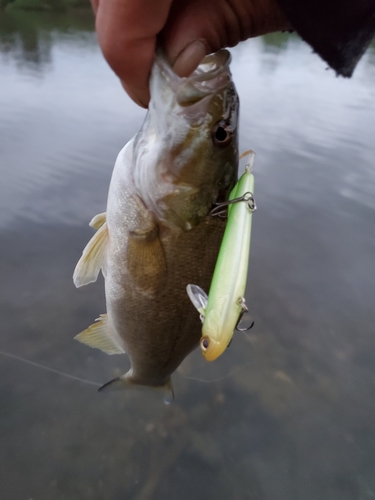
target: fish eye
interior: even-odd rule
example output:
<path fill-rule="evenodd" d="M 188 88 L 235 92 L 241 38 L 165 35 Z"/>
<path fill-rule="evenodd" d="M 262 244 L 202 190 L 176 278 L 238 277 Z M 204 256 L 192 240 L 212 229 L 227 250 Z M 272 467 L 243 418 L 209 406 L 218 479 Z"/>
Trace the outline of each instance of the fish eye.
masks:
<path fill-rule="evenodd" d="M 200 345 L 201 345 L 201 349 L 204 351 L 206 351 L 208 349 L 209 345 L 209 339 L 207 337 L 203 337 L 201 340 Z"/>
<path fill-rule="evenodd" d="M 215 145 L 222 147 L 224 147 L 230 144 L 232 140 L 233 132 L 230 126 L 227 122 L 223 121 L 221 121 L 214 126 L 212 137 L 213 135 L 213 141 Z"/>

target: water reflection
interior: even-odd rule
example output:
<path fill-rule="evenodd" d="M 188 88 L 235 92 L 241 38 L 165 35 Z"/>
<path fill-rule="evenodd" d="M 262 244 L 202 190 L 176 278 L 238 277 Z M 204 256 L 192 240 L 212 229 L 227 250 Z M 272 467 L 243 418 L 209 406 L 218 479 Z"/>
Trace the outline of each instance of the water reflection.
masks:
<path fill-rule="evenodd" d="M 234 50 L 233 74 L 241 97 L 241 149 L 256 149 L 256 197 L 259 208 L 254 217 L 247 302 L 257 323 L 248 336 L 237 334 L 226 354 L 213 364 L 206 363 L 198 351 L 188 358 L 175 377 L 176 404 L 164 408 L 157 396 L 135 391 L 99 396 L 94 388 L 3 356 L 0 365 L 0 426 L 4 472 L 2 491 L 3 498 L 74 499 L 172 498 L 348 500 L 371 499 L 375 494 L 375 410 L 374 261 L 375 171 L 373 73 L 374 47 L 368 52 L 351 80 L 337 79 L 311 51 L 295 37 L 281 36 L 278 50 L 262 40 L 249 41 Z M 3 323 L 0 349 L 99 384 L 127 370 L 127 360 L 89 351 L 71 339 L 103 309 L 104 299 L 101 284 L 76 291 L 71 282 L 72 269 L 91 233 L 86 222 L 104 209 L 109 178 L 117 152 L 138 129 L 145 113 L 127 100 L 97 49 L 90 18 L 26 14 L 33 28 L 1 14 L 1 48 L 0 140 L 1 168 L 0 198 L 1 264 L 0 310 Z M 49 53 L 49 63 L 27 65 L 23 46 Z M 33 31 L 34 45 L 20 41 Z"/>
<path fill-rule="evenodd" d="M 93 17 L 89 11 L 68 16 L 54 13 L 39 13 L 27 11 L 15 11 L 10 13 L 0 13 L 0 50 L 5 60 L 14 59 L 20 69 L 21 68 L 40 73 L 47 70 L 52 61 L 52 53 L 53 39 L 62 34 L 74 34 L 75 38 L 83 39 L 86 33 L 93 33 Z"/>

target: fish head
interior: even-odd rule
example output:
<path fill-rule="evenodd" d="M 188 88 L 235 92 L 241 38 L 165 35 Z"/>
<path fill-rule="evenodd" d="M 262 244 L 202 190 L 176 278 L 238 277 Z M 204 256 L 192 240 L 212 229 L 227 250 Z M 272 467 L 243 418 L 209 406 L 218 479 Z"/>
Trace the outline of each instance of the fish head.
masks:
<path fill-rule="evenodd" d="M 237 132 L 239 101 L 229 68 L 230 54 L 224 49 L 205 57 L 200 65 L 189 77 L 181 78 L 174 73 L 163 54 L 159 53 L 154 62 L 150 81 L 151 99 L 147 116 L 142 128 L 135 140 L 134 153 L 134 179 L 137 192 L 147 206 L 158 219 L 171 226 L 176 226 L 184 230 L 189 230 L 201 222 L 209 213 L 215 203 L 226 200 L 237 179 L 238 161 L 238 136 Z"/>

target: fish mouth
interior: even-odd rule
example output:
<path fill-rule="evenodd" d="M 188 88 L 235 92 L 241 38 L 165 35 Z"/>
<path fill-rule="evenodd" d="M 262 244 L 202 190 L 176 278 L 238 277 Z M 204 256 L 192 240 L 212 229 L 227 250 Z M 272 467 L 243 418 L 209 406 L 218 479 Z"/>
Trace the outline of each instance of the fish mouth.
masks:
<path fill-rule="evenodd" d="M 226 87 L 231 82 L 231 75 L 229 67 L 231 60 L 231 55 L 227 50 L 223 49 L 217 52 L 207 55 L 191 75 L 187 77 L 180 77 L 174 73 L 164 54 L 159 52 L 156 61 L 156 65 L 165 83 L 173 92 L 179 105 L 183 107 L 192 105 L 206 97 L 215 93 Z"/>
<path fill-rule="evenodd" d="M 197 82 L 207 82 L 212 80 L 216 78 L 226 71 L 229 75 L 229 65 L 231 61 L 231 56 L 228 50 L 222 49 L 215 53 L 210 54 L 205 56 L 204 58 L 196 69 L 188 78 Z"/>

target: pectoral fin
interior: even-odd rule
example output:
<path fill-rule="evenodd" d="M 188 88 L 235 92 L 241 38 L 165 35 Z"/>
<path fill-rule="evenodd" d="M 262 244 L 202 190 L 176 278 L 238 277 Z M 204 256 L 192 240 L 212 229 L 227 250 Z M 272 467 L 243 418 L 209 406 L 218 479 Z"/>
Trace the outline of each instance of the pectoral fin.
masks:
<path fill-rule="evenodd" d="M 106 314 L 103 314 L 97 319 L 95 323 L 91 325 L 85 330 L 76 336 L 74 338 L 80 342 L 90 346 L 90 347 L 97 348 L 108 354 L 121 354 L 126 353 L 116 340 L 116 335 L 109 322 Z"/>
<path fill-rule="evenodd" d="M 136 285 L 142 289 L 147 291 L 151 291 L 161 286 L 166 275 L 166 266 L 164 250 L 159 237 L 159 232 L 157 226 L 153 226 L 150 230 L 144 231 L 139 230 L 130 232 L 129 237 L 127 251 L 127 268 L 129 273 L 132 277 Z"/>
<path fill-rule="evenodd" d="M 88 243 L 84 249 L 82 255 L 75 268 L 73 278 L 74 283 L 77 288 L 96 281 L 101 268 L 104 266 L 104 261 L 108 238 L 108 231 L 105 216 L 105 212 L 94 217 L 90 223 L 91 226 L 97 229 L 97 231 Z"/>

